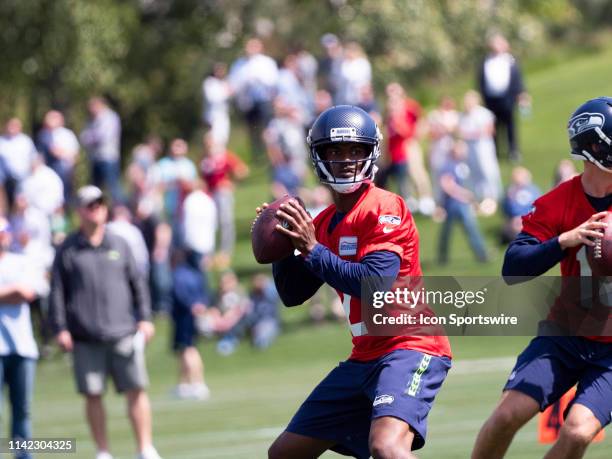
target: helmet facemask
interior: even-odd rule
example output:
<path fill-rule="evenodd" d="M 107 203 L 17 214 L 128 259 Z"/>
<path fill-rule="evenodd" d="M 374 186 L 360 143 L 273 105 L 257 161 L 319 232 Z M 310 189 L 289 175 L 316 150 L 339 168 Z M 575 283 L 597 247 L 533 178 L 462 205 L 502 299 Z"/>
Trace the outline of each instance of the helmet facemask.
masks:
<path fill-rule="evenodd" d="M 576 143 L 573 147 L 571 154 L 572 158 L 582 160 L 587 160 L 596 166 L 601 170 L 608 173 L 612 173 L 612 140 L 598 127 L 593 130 L 597 137 L 593 139 L 593 143 L 587 146 Z"/>
<path fill-rule="evenodd" d="M 363 182 L 373 179 L 378 167 L 374 164 L 379 157 L 380 153 L 378 144 L 357 143 L 365 147 L 369 147 L 369 153 L 365 158 L 354 160 L 324 160 L 321 156 L 321 151 L 328 146 L 334 144 L 331 142 L 311 147 L 311 157 L 320 182 L 328 185 L 335 191 L 339 193 L 346 194 L 356 191 Z M 348 177 L 336 177 L 333 172 L 333 168 L 335 164 L 345 164 L 348 163 L 354 163 L 356 167 L 354 168 L 353 175 Z"/>

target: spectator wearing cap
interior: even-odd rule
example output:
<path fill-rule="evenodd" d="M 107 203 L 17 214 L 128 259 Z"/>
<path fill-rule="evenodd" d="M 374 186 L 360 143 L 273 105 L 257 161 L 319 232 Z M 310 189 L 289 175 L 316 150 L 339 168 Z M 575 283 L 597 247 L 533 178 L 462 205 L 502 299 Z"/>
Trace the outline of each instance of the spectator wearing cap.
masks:
<path fill-rule="evenodd" d="M 29 304 L 40 296 L 48 293 L 48 286 L 43 270 L 24 255 L 9 252 L 11 237 L 8 221 L 4 217 L 0 217 L 0 375 L 0 391 L 5 383 L 8 388 L 11 407 L 10 438 L 14 440 L 27 440 L 32 438 L 30 412 L 35 376 L 36 361 L 39 355 L 33 334 Z M 26 451 L 16 457 L 27 459 L 31 458 L 31 454 Z"/>
<path fill-rule="evenodd" d="M 136 439 L 139 459 L 158 459 L 159 455 L 152 444 L 152 427 L 150 402 L 145 388 L 148 384 L 144 353 L 145 344 L 154 336 L 154 326 L 150 320 L 151 314 L 149 295 L 144 276 L 139 271 L 131 251 L 125 240 L 105 229 L 108 211 L 101 189 L 88 184 L 77 191 L 77 211 L 80 221 L 80 228 L 68 236 L 57 252 L 52 271 L 51 302 L 51 321 L 59 345 L 65 351 L 73 353 L 74 373 L 78 390 L 85 397 L 87 420 L 98 451 L 97 459 L 111 459 L 106 431 L 105 412 L 102 398 L 106 388 L 106 379 L 110 375 L 118 392 L 126 394 L 129 415 Z"/>

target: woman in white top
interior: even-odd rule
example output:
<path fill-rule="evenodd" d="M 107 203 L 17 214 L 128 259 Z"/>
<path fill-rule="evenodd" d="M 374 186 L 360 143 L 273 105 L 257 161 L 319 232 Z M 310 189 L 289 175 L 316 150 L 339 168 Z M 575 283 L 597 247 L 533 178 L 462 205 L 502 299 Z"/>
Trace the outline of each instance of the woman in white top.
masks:
<path fill-rule="evenodd" d="M 501 196 L 501 178 L 494 140 L 494 127 L 495 117 L 491 111 L 482 106 L 479 94 L 475 91 L 469 91 L 465 94 L 463 103 L 464 111 L 461 115 L 458 128 L 459 135 L 468 144 L 468 162 L 471 172 L 473 189 L 477 197 L 481 202 L 480 210 L 484 215 L 489 215 L 495 212 L 497 204 Z"/>
<path fill-rule="evenodd" d="M 202 86 L 204 111 L 203 114 L 203 120 L 209 126 L 215 141 L 226 146 L 229 138 L 230 128 L 229 103 L 231 92 L 230 86 L 226 79 L 227 68 L 226 64 L 218 62 L 214 64 L 212 73 L 204 81 Z"/>
<path fill-rule="evenodd" d="M 427 120 L 427 129 L 429 136 L 429 162 L 434 190 L 434 197 L 439 204 L 440 200 L 439 178 L 441 170 L 447 162 L 454 143 L 454 138 L 459 122 L 459 114 L 455 108 L 455 101 L 450 96 L 443 96 L 440 101 L 438 107 L 429 114 Z"/>

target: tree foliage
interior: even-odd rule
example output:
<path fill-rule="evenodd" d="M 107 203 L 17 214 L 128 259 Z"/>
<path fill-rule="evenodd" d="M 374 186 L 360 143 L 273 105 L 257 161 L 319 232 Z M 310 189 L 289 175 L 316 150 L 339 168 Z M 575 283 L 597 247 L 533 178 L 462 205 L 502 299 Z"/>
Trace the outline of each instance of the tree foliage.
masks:
<path fill-rule="evenodd" d="M 372 61 L 378 86 L 394 78 L 408 84 L 421 84 L 426 81 L 441 84 L 474 67 L 483 50 L 486 34 L 495 29 L 508 35 L 519 54 L 544 52 L 551 41 L 565 40 L 573 30 L 588 32 L 587 22 L 602 24 L 610 14 L 610 0 L 356 0 L 230 0 L 3 0 L 0 4 L 0 63 L 0 114 L 4 117 L 17 113 L 32 123 L 39 119 L 44 111 L 53 106 L 66 110 L 75 124 L 82 123 L 84 102 L 93 93 L 107 95 L 117 106 L 124 120 L 127 144 L 134 143 L 151 131 L 166 137 L 176 135 L 191 136 L 199 125 L 201 107 L 200 84 L 214 61 L 230 62 L 238 56 L 247 37 L 256 34 L 263 37 L 271 54 L 279 59 L 293 47 L 303 45 L 317 55 L 320 50 L 319 39 L 323 33 L 332 32 L 345 40 L 355 40 L 362 44 Z"/>

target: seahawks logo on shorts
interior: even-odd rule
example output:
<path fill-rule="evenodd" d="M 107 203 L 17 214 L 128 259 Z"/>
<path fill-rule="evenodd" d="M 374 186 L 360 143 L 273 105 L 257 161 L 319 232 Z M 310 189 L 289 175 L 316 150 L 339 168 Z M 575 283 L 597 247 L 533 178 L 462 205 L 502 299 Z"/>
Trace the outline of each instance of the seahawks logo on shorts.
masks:
<path fill-rule="evenodd" d="M 376 397 L 373 403 L 373 407 L 375 407 L 382 404 L 389 404 L 393 403 L 394 399 L 393 395 L 384 394 Z"/>

